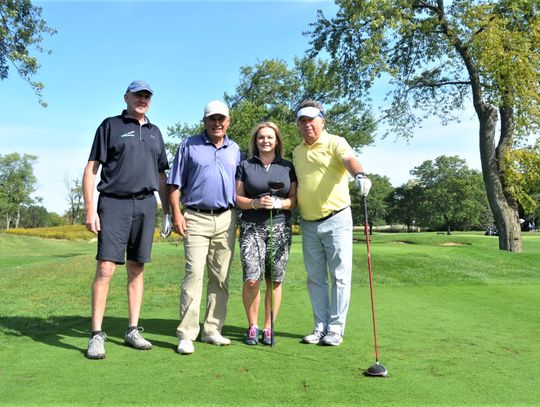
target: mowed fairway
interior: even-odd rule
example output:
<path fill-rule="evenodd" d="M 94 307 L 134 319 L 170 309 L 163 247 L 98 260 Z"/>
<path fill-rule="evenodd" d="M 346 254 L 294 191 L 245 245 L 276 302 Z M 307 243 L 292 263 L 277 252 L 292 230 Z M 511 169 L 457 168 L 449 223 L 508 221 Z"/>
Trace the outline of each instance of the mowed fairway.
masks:
<path fill-rule="evenodd" d="M 374 363 L 374 354 L 365 243 L 360 233 L 355 238 L 352 302 L 343 346 L 332 348 L 300 344 L 301 337 L 312 330 L 312 318 L 301 252 L 301 237 L 295 236 L 284 288 L 283 304 L 276 325 L 277 347 L 248 347 L 241 342 L 247 325 L 241 300 L 241 268 L 236 252 L 230 282 L 229 314 L 223 333 L 233 341 L 229 347 L 217 347 L 197 342 L 195 354 L 188 356 L 177 355 L 178 293 L 183 271 L 183 250 L 181 244 L 160 241 L 154 244 L 153 261 L 147 268 L 145 296 L 140 324 L 154 347 L 151 351 L 137 351 L 122 345 L 127 320 L 124 268 L 118 269 L 111 288 L 104 328 L 107 334 L 107 358 L 97 362 L 84 358 L 90 326 L 90 287 L 95 266 L 95 243 L 62 241 L 0 234 L 0 405 L 138 405 L 223 405 L 232 406 L 277 405 L 454 406 L 515 406 L 540 405 L 540 233 L 524 234 L 525 254 L 499 252 L 497 238 L 477 233 L 456 233 L 450 236 L 431 233 L 409 234 L 375 234 L 371 241 L 380 359 L 391 375 L 388 379 L 363 377 L 362 371 Z"/>

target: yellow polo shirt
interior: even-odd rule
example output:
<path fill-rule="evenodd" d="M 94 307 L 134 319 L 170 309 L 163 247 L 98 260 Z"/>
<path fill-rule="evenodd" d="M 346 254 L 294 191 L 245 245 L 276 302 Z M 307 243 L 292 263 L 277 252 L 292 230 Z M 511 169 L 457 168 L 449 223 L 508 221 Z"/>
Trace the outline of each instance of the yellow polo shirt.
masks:
<path fill-rule="evenodd" d="M 297 200 L 302 217 L 306 220 L 314 220 L 322 218 L 337 210 L 343 209 L 351 204 L 348 183 L 348 172 L 343 164 L 343 159 L 355 154 L 345 138 L 327 133 L 325 129 L 318 140 L 310 146 L 304 141 L 293 150 L 293 161 L 298 181 Z"/>

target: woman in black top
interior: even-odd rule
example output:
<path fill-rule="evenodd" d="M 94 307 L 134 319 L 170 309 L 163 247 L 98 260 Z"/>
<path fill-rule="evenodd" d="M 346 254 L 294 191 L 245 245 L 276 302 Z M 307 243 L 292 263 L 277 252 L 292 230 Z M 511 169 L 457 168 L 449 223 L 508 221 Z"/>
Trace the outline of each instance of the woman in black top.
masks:
<path fill-rule="evenodd" d="M 283 280 L 291 243 L 291 211 L 296 205 L 297 178 L 292 163 L 282 158 L 283 144 L 279 129 L 273 122 L 262 122 L 255 127 L 250 142 L 250 158 L 241 162 L 237 171 L 237 205 L 242 211 L 240 223 L 240 247 L 243 272 L 243 300 L 249 325 L 244 343 L 251 345 L 257 345 L 259 331 L 257 319 L 260 300 L 260 284 L 264 276 L 266 284 L 264 328 L 262 334 L 262 342 L 266 345 L 272 345 L 272 332 L 270 287 L 273 287 L 273 316 L 275 321 L 281 303 L 282 289 L 281 284 Z M 273 250 L 270 256 L 270 239 L 271 235 Z M 273 257 L 273 266 L 269 265 Z"/>

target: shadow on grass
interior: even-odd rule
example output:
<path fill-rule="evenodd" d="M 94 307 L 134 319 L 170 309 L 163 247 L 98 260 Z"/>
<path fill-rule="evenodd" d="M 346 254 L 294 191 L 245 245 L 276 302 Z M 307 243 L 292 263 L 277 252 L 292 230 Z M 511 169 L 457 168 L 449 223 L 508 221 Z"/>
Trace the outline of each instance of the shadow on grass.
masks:
<path fill-rule="evenodd" d="M 86 253 L 84 252 L 75 252 L 73 253 L 55 254 L 47 254 L 47 257 L 66 258 L 71 258 L 86 255 Z"/>
<path fill-rule="evenodd" d="M 87 328 L 90 322 L 88 317 L 74 316 L 53 316 L 46 318 L 18 316 L 11 317 L 3 315 L 0 319 L 0 331 L 4 336 L 23 337 L 27 337 L 37 342 L 68 349 L 84 352 L 86 350 L 65 342 L 65 338 L 70 337 L 81 338 L 88 337 L 88 332 Z M 81 341 L 81 345 L 86 346 L 85 341 Z"/>
<path fill-rule="evenodd" d="M 6 336 L 19 337 L 27 337 L 35 341 L 48 345 L 76 351 L 85 354 L 86 348 L 90 333 L 90 318 L 86 316 L 53 316 L 46 318 L 18 316 L 0 316 L 0 333 Z M 177 343 L 176 334 L 176 328 L 179 321 L 175 319 L 150 318 L 140 320 L 140 326 L 144 327 L 144 331 L 151 341 L 154 347 L 160 347 L 176 350 Z M 108 334 L 107 341 L 116 344 L 123 344 L 123 339 L 127 324 L 127 318 L 113 317 L 106 316 L 104 320 L 104 331 Z M 230 325 L 225 325 L 222 330 L 223 335 L 229 338 L 233 341 L 242 342 L 247 328 Z M 302 338 L 299 334 L 284 332 L 276 330 L 276 335 L 281 337 Z M 171 341 L 161 341 L 151 337 L 153 335 L 171 336 Z M 81 346 L 76 346 L 70 343 L 70 338 L 80 338 L 76 342 Z"/>

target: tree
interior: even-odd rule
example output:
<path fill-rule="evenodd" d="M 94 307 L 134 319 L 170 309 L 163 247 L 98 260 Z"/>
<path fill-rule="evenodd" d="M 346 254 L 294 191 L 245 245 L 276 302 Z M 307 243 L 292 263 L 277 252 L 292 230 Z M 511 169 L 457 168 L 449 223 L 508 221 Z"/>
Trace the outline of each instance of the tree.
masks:
<path fill-rule="evenodd" d="M 49 217 L 49 223 L 51 227 L 58 226 L 62 226 L 67 224 L 65 218 L 55 212 L 50 212 L 48 213 Z"/>
<path fill-rule="evenodd" d="M 22 156 L 18 153 L 12 153 L 5 155 L 0 155 L 0 212 L 5 220 L 6 229 L 9 229 L 12 221 L 15 221 L 15 227 L 17 227 L 20 219 L 20 213 L 22 205 L 30 205 L 33 201 L 31 194 L 35 191 L 37 180 L 33 171 L 33 166 L 38 157 L 27 153 Z"/>
<path fill-rule="evenodd" d="M 32 228 L 49 227 L 67 225 L 66 220 L 58 214 L 54 212 L 48 212 L 44 206 L 33 204 L 28 206 L 22 206 L 21 209 L 20 222 L 18 227 L 23 228 Z"/>
<path fill-rule="evenodd" d="M 295 115 L 297 106 L 303 99 L 314 99 L 326 106 L 326 126 L 329 132 L 345 136 L 350 144 L 355 148 L 373 143 L 372 134 L 376 126 L 371 115 L 363 103 L 347 100 L 341 97 L 336 87 L 336 80 L 325 61 L 303 57 L 305 58 L 295 58 L 293 67 L 289 68 L 285 62 L 280 60 L 265 60 L 252 66 L 245 66 L 241 68 L 240 82 L 234 95 L 225 95 L 226 102 L 232 107 L 235 114 L 231 126 L 231 134 L 243 135 L 241 147 L 246 152 L 250 133 L 254 125 L 262 120 L 273 120 L 280 128 L 289 157 L 294 147 L 300 142 Z"/>
<path fill-rule="evenodd" d="M 416 184 L 421 188 L 418 195 L 417 218 L 422 225 L 437 229 L 444 228 L 450 235 L 452 230 L 458 229 L 465 230 L 481 227 L 485 227 L 486 220 L 489 209 L 482 177 L 479 172 L 468 168 L 465 161 L 456 156 L 439 156 L 434 161 L 428 160 L 412 170 L 411 174 L 416 177 Z"/>
<path fill-rule="evenodd" d="M 231 124 L 228 132 L 240 146 L 243 152 L 247 154 L 250 135 L 254 125 L 263 120 L 270 120 L 275 122 L 281 130 L 287 156 L 291 157 L 293 148 L 300 142 L 295 115 L 296 108 L 303 99 L 310 98 L 318 100 L 326 106 L 327 127 L 329 131 L 344 136 L 355 149 L 372 143 L 375 124 L 371 115 L 362 103 L 350 101 L 340 97 L 335 86 L 336 80 L 329 72 L 327 64 L 318 60 L 306 58 L 295 58 L 293 67 L 289 67 L 284 61 L 271 59 L 259 62 L 252 66 L 243 66 L 240 70 L 240 79 L 234 94 L 225 94 L 224 99 L 231 109 Z M 169 128 L 169 135 L 182 139 L 203 129 L 201 125 L 178 124 Z"/>
<path fill-rule="evenodd" d="M 365 97 L 377 79 L 383 76 L 390 78 L 390 104 L 384 107 L 381 119 L 388 124 L 388 132 L 410 137 L 414 129 L 428 116 L 440 117 L 443 124 L 458 118 L 457 114 L 471 99 L 479 122 L 479 140 L 482 171 L 490 206 L 499 230 L 499 249 L 519 252 L 523 250 L 518 217 L 518 203 L 508 179 L 508 170 L 505 159 L 511 152 L 514 145 L 523 137 L 537 132 L 540 125 L 540 3 L 536 0 L 365 0 L 338 0 L 339 11 L 334 18 L 328 19 L 319 11 L 317 20 L 313 25 L 310 56 L 314 57 L 324 49 L 331 57 L 330 70 L 338 74 L 341 91 L 353 97 Z M 500 131 L 496 140 L 497 123 L 500 117 Z"/>
<path fill-rule="evenodd" d="M 372 181 L 372 187 L 366 199 L 368 211 L 368 216 L 370 227 L 370 234 L 372 226 L 377 226 L 386 224 L 386 220 L 389 214 L 389 209 L 388 198 L 394 190 L 387 176 L 381 176 L 377 174 L 368 174 L 369 179 Z M 353 224 L 358 225 L 365 225 L 364 213 L 362 201 L 362 197 L 353 181 L 350 183 L 351 203 L 351 207 L 353 219 Z"/>
<path fill-rule="evenodd" d="M 25 228 L 31 228 L 46 227 L 51 226 L 51 220 L 48 212 L 45 207 L 37 205 L 30 205 L 28 206 L 22 206 L 20 213 L 20 221 L 18 227 Z"/>
<path fill-rule="evenodd" d="M 8 79 L 9 64 L 13 65 L 22 79 L 28 82 L 39 99 L 39 103 L 45 108 L 46 104 L 42 98 L 43 83 L 32 81 L 32 77 L 38 70 L 40 66 L 36 57 L 32 55 L 32 51 L 40 53 L 51 53 L 40 46 L 44 35 L 54 35 L 57 31 L 48 27 L 46 21 L 41 18 L 42 8 L 32 5 L 31 0 L 1 0 L 0 5 L 0 80 Z"/>
<path fill-rule="evenodd" d="M 85 216 L 83 190 L 81 177 L 73 179 L 66 175 L 64 179 L 64 185 L 66 186 L 68 193 L 67 197 L 67 201 L 69 205 L 69 208 L 66 214 L 69 223 L 73 225 L 76 224 L 83 224 Z"/>
<path fill-rule="evenodd" d="M 167 135 L 171 137 L 179 139 L 180 141 L 188 137 L 201 133 L 204 129 L 202 122 L 194 124 L 182 123 L 177 123 L 172 126 L 167 127 Z M 166 142 L 165 145 L 168 154 L 168 158 L 171 163 L 178 147 L 178 143 L 174 142 Z"/>
<path fill-rule="evenodd" d="M 421 206 L 422 189 L 418 182 L 411 180 L 401 186 L 396 188 L 392 194 L 388 197 L 389 207 L 389 214 L 387 218 L 387 222 L 397 224 L 403 224 L 407 227 L 407 232 L 412 232 L 416 231 L 417 219 L 419 216 L 418 210 Z"/>

